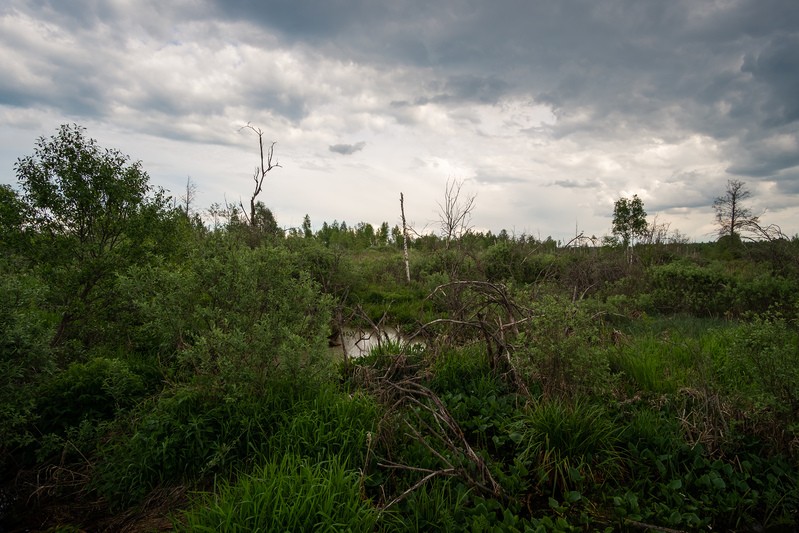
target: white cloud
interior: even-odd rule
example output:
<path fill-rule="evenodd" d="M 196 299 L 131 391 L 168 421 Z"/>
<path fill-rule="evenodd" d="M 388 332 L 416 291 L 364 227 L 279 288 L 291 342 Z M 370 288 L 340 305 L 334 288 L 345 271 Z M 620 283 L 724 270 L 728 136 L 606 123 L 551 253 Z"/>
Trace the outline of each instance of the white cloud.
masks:
<path fill-rule="evenodd" d="M 142 4 L 124 1 L 51 3 L 34 0 L 11 0 L 0 12 L 0 139 L 4 181 L 13 182 L 13 160 L 29 153 L 36 136 L 53 134 L 59 122 L 79 122 L 100 142 L 142 159 L 154 182 L 179 191 L 188 174 L 198 183 L 200 204 L 247 198 L 258 151 L 255 137 L 239 130 L 248 121 L 264 130 L 266 139 L 278 141 L 276 152 L 283 167 L 268 177 L 264 198 L 283 225 L 299 225 L 305 212 L 315 221 L 395 222 L 399 192 L 404 192 L 418 225 L 431 223 L 447 178 L 465 179 L 478 195 L 474 223 L 488 230 L 512 229 L 567 239 L 577 227 L 597 236 L 609 230 L 613 201 L 621 195 L 639 194 L 648 210 L 696 239 L 706 239 L 712 222 L 712 201 L 734 172 L 750 184 L 758 202 L 793 231 L 799 208 L 795 72 L 779 65 L 794 65 L 799 20 L 790 0 L 743 1 L 710 5 L 687 2 L 630 5 L 613 1 L 597 4 L 517 2 L 466 7 L 458 0 L 430 4 L 411 0 L 385 4 L 357 0 L 313 9 L 299 4 L 193 1 Z"/>

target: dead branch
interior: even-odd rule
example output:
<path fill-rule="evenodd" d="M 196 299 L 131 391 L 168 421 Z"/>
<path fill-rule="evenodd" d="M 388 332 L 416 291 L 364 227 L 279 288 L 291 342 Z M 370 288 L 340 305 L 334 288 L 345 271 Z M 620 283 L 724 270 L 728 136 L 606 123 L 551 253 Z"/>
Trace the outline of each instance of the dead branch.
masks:
<path fill-rule="evenodd" d="M 250 209 L 249 224 L 254 227 L 257 223 L 255 201 L 257 196 L 261 193 L 263 184 L 266 174 L 273 169 L 281 166 L 276 159 L 273 164 L 274 150 L 277 141 L 273 141 L 266 152 L 266 160 L 264 153 L 263 131 L 259 128 L 254 127 L 249 122 L 238 130 L 249 129 L 258 135 L 260 155 L 260 167 L 255 168 L 253 176 L 255 187 L 250 200 Z M 242 211 L 246 214 L 243 204 L 241 204 Z"/>
<path fill-rule="evenodd" d="M 402 499 L 434 476 L 457 476 L 469 485 L 495 497 L 501 497 L 503 492 L 501 487 L 492 476 L 486 464 L 470 445 L 457 422 L 437 395 L 428 388 L 413 379 L 404 379 L 397 382 L 386 380 L 375 384 L 386 392 L 376 395 L 386 400 L 391 399 L 387 416 L 406 405 L 412 407 L 414 424 L 405 418 L 406 436 L 417 441 L 442 463 L 443 467 L 437 470 L 423 469 L 410 465 L 404 465 L 388 460 L 379 461 L 378 466 L 395 469 L 426 473 L 424 477 L 401 495 L 384 506 L 384 510 Z M 468 468 L 455 464 L 441 453 L 440 448 L 447 450 L 452 457 L 460 457 L 475 468 Z M 426 413 L 430 418 L 423 417 L 421 413 Z"/>
<path fill-rule="evenodd" d="M 475 206 L 475 195 L 470 195 L 461 199 L 461 189 L 464 181 L 452 179 L 448 179 L 446 185 L 444 199 L 444 203 L 439 203 L 439 217 L 442 236 L 445 238 L 446 248 L 449 248 L 451 240 L 460 238 L 471 230 L 471 216 Z"/>
<path fill-rule="evenodd" d="M 513 341 L 520 333 L 519 327 L 531 321 L 535 316 L 530 310 L 513 301 L 505 285 L 483 281 L 453 281 L 438 286 L 428 295 L 428 299 L 444 299 L 443 305 L 449 310 L 451 317 L 436 319 L 421 325 L 415 335 L 431 336 L 430 330 L 439 325 L 449 325 L 458 328 L 453 331 L 455 338 L 480 338 L 484 341 L 490 366 L 505 379 L 510 379 L 512 384 L 523 394 L 527 394 L 527 388 L 518 373 L 512 359 Z"/>

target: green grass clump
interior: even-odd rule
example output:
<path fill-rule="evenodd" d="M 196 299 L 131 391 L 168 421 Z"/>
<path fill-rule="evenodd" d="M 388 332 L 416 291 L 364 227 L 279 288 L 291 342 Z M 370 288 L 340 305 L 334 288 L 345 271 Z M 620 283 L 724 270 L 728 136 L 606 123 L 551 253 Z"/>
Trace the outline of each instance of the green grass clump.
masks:
<path fill-rule="evenodd" d="M 269 440 L 267 455 L 273 457 L 269 451 L 281 454 L 288 453 L 318 461 L 322 461 L 329 457 L 336 456 L 349 464 L 363 464 L 367 443 L 367 434 L 375 429 L 379 415 L 379 408 L 374 399 L 364 393 L 356 393 L 350 396 L 335 390 L 331 387 L 323 387 L 317 396 L 300 403 L 279 415 L 279 426 Z"/>
<path fill-rule="evenodd" d="M 317 532 L 360 531 L 372 531 L 378 519 L 377 510 L 361 497 L 358 471 L 350 469 L 336 456 L 317 464 L 290 454 L 256 469 L 252 474 L 244 476 L 234 483 L 224 482 L 218 486 L 215 494 L 203 495 L 195 507 L 184 515 L 179 530 L 196 532 L 312 531 Z"/>
<path fill-rule="evenodd" d="M 542 493 L 557 497 L 572 491 L 582 491 L 603 485 L 609 479 L 620 479 L 623 473 L 623 458 L 619 443 L 620 430 L 601 406 L 580 401 L 569 403 L 558 399 L 535 403 L 517 422 L 513 428 L 512 438 L 517 442 L 519 449 L 518 457 L 536 477 L 535 482 Z"/>

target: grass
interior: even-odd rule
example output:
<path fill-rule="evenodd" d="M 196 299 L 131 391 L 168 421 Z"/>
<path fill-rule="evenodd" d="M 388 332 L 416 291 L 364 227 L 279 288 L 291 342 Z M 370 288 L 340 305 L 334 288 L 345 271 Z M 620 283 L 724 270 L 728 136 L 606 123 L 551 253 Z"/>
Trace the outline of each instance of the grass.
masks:
<path fill-rule="evenodd" d="M 518 458 L 530 467 L 531 472 L 535 472 L 539 489 L 544 493 L 557 497 L 570 491 L 589 489 L 603 484 L 607 479 L 619 479 L 623 473 L 621 449 L 618 445 L 620 430 L 601 406 L 580 401 L 570 403 L 556 399 L 534 403 L 528 412 L 522 415 L 513 429 L 514 439 L 519 445 Z"/>
<path fill-rule="evenodd" d="M 352 531 L 373 531 L 378 518 L 377 510 L 361 497 L 359 473 L 335 456 L 323 462 L 315 462 L 289 454 L 278 460 L 269 462 L 233 483 L 221 482 L 214 494 L 202 494 L 194 507 L 183 515 L 176 529 L 194 532 L 232 532 L 304 531 L 325 532 Z"/>
<path fill-rule="evenodd" d="M 713 361 L 725 358 L 730 344 L 730 335 L 737 325 L 712 319 L 701 319 L 685 316 L 674 317 L 649 319 L 636 326 L 615 349 L 609 350 L 608 355 L 613 371 L 621 373 L 626 383 L 629 396 L 637 393 L 654 394 L 673 394 L 686 387 L 705 387 L 712 381 L 711 369 Z"/>

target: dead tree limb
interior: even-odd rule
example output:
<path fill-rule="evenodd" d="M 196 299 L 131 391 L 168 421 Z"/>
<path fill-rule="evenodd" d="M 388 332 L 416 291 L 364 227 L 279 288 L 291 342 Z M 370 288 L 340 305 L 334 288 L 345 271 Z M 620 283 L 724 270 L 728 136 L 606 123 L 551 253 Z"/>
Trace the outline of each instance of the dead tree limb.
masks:
<path fill-rule="evenodd" d="M 255 187 L 250 200 L 250 206 L 249 225 L 254 226 L 257 224 L 256 215 L 256 198 L 261 193 L 263 184 L 266 174 L 273 169 L 282 166 L 275 160 L 273 164 L 274 150 L 277 141 L 273 141 L 266 151 L 266 158 L 265 155 L 263 137 L 264 133 L 262 129 L 252 126 L 249 122 L 238 130 L 249 129 L 258 135 L 260 154 L 260 166 L 255 168 L 253 176 Z M 241 206 L 246 218 L 247 216 L 243 203 Z"/>

